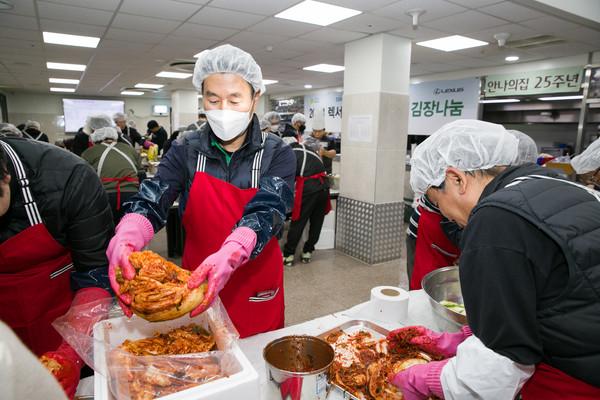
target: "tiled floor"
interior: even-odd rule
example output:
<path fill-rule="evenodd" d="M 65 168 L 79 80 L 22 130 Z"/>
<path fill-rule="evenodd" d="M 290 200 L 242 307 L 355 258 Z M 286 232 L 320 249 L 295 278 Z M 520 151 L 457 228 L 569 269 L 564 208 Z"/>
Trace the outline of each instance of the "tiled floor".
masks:
<path fill-rule="evenodd" d="M 408 285 L 405 267 L 405 250 L 403 246 L 401 259 L 397 261 L 371 266 L 333 250 L 318 250 L 313 253 L 311 264 L 302 264 L 299 260 L 293 267 L 284 267 L 284 285 L 286 308 L 286 326 L 293 325 L 322 316 L 349 308 L 359 303 L 369 300 L 371 288 L 382 285 L 388 285 L 399 286 L 407 290 Z M 164 229 L 157 233 L 148 248 L 180 266 L 182 257 L 172 258 L 167 258 L 166 230 Z M 301 249 L 302 243 L 297 247 Z"/>

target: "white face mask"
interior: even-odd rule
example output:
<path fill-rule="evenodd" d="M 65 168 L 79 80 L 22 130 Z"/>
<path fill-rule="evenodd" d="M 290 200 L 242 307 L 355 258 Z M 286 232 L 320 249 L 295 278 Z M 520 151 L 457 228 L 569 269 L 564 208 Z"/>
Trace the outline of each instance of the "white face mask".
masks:
<path fill-rule="evenodd" d="M 244 132 L 252 119 L 249 115 L 253 107 L 253 100 L 249 112 L 243 112 L 231 110 L 205 110 L 205 114 L 212 130 L 219 139 L 226 142 L 235 138 Z"/>
<path fill-rule="evenodd" d="M 274 133 L 277 133 L 278 131 L 278 125 L 271 125 L 270 127 L 270 131 Z"/>

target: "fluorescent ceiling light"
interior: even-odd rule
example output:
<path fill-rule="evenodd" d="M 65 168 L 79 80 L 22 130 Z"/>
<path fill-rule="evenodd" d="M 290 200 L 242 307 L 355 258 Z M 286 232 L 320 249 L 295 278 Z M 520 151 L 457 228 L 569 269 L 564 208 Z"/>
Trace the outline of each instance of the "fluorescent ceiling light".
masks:
<path fill-rule="evenodd" d="M 503 99 L 497 99 L 481 100 L 480 102 L 485 104 L 496 103 L 511 103 L 520 102 L 520 100 L 519 99 L 509 98 L 505 98 Z"/>
<path fill-rule="evenodd" d="M 152 84 L 140 83 L 135 85 L 136 88 L 140 88 L 155 89 L 159 89 L 163 87 L 164 87 L 164 85 L 156 84 Z"/>
<path fill-rule="evenodd" d="M 86 66 L 81 64 L 73 64 L 61 63 L 47 62 L 47 68 L 50 69 L 66 70 L 75 71 L 84 71 L 86 68 Z"/>
<path fill-rule="evenodd" d="M 54 44 L 73 46 L 91 48 L 96 48 L 101 38 L 94 37 L 73 35 L 57 33 L 49 32 L 43 32 L 43 39 L 45 43 Z"/>
<path fill-rule="evenodd" d="M 274 84 L 279 82 L 280 81 L 276 80 L 263 79 L 263 84 L 266 85 Z"/>
<path fill-rule="evenodd" d="M 327 64 L 319 64 L 311 66 L 307 67 L 304 67 L 303 70 L 322 72 L 329 73 L 330 73 L 342 71 L 346 68 L 343 66 Z"/>
<path fill-rule="evenodd" d="M 155 75 L 158 77 L 168 78 L 183 79 L 187 78 L 193 75 L 194 74 L 188 73 L 184 73 L 172 72 L 164 71 L 157 74 Z"/>
<path fill-rule="evenodd" d="M 53 78 L 49 78 L 49 82 L 51 83 L 66 84 L 79 84 L 80 80 L 74 79 L 69 79 Z"/>
<path fill-rule="evenodd" d="M 131 91 L 123 91 L 122 90 L 121 95 L 128 95 L 139 96 L 144 94 L 143 92 Z"/>
<path fill-rule="evenodd" d="M 275 17 L 285 19 L 313 24 L 317 25 L 326 26 L 354 16 L 362 13 L 361 11 L 310 0 L 307 0 L 280 13 L 275 15 Z"/>
<path fill-rule="evenodd" d="M 418 45 L 448 52 L 453 51 L 470 48 L 487 45 L 490 43 L 473 39 L 458 35 L 454 35 L 448 37 L 426 41 L 415 43 Z"/>
<path fill-rule="evenodd" d="M 304 85 L 304 88 L 308 89 L 312 88 L 312 85 L 306 84 L 308 85 Z"/>
<path fill-rule="evenodd" d="M 517 56 L 508 56 L 505 58 L 505 62 L 506 61 L 510 62 L 519 60 L 519 57 Z"/>
<path fill-rule="evenodd" d="M 544 97 L 538 98 L 538 100 L 545 101 L 551 101 L 570 100 L 575 100 L 582 99 L 583 97 L 583 95 L 573 95 L 571 96 L 562 96 L 548 97 Z"/>
<path fill-rule="evenodd" d="M 55 92 L 75 92 L 75 89 L 73 88 L 66 88 L 52 87 L 51 86 L 50 91 Z"/>

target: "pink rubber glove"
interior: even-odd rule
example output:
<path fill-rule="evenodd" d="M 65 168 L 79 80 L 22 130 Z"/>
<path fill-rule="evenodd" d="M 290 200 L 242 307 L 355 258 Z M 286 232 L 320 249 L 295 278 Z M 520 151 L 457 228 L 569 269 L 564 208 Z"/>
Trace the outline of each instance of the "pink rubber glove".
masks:
<path fill-rule="evenodd" d="M 225 285 L 234 271 L 248 260 L 256 243 L 256 234 L 252 229 L 245 227 L 241 227 L 236 229 L 227 237 L 219 251 L 207 257 L 191 275 L 187 285 L 189 289 L 193 289 L 199 286 L 203 282 L 207 279 L 207 291 L 201 304 L 190 313 L 190 317 L 194 317 L 203 312 L 212 305 L 216 297 Z"/>
<path fill-rule="evenodd" d="M 154 143 L 150 141 L 146 140 L 145 139 L 143 146 L 143 147 L 147 149 L 154 145 Z"/>
<path fill-rule="evenodd" d="M 456 355 L 456 351 L 459 344 L 472 335 L 471 331 L 469 327 L 463 327 L 460 332 L 454 333 L 443 332 L 441 335 L 422 326 L 411 326 L 394 330 L 388 334 L 387 338 L 391 348 L 400 346 L 408 340 L 408 343 L 416 345 L 422 350 L 434 356 L 450 357 Z"/>
<path fill-rule="evenodd" d="M 106 254 L 109 262 L 109 277 L 113 291 L 124 313 L 127 317 L 131 317 L 133 313 L 130 306 L 132 300 L 129 294 L 118 295 L 120 287 L 116 279 L 117 274 L 115 268 L 120 266 L 122 271 L 123 277 L 128 280 L 132 280 L 135 276 L 135 270 L 129 261 L 129 257 L 132 252 L 139 251 L 149 243 L 153 236 L 153 229 L 151 223 L 143 216 L 139 214 L 131 213 L 125 215 L 118 224 L 115 230 L 115 235 L 111 240 L 108 246 Z"/>
<path fill-rule="evenodd" d="M 432 394 L 437 396 L 443 399 L 444 397 L 440 378 L 442 369 L 449 360 L 438 361 L 415 365 L 395 374 L 392 374 L 387 378 L 390 383 L 400 388 L 403 394 L 404 400 L 422 400 L 429 399 Z"/>
<path fill-rule="evenodd" d="M 60 365 L 60 369 L 51 369 L 50 371 L 57 380 L 69 398 L 73 400 L 80 378 L 80 370 L 85 364 L 77 352 L 64 340 L 56 351 L 47 352 L 39 358 L 47 367 L 49 360 L 54 360 Z M 98 311 L 93 308 L 94 304 L 90 308 L 82 311 L 79 315 L 75 315 L 72 322 L 77 331 L 87 334 L 93 329 L 93 324 L 99 320 L 106 318 L 106 315 L 98 315 Z M 80 306 L 105 298 L 110 298 L 111 296 L 109 292 L 103 289 L 95 287 L 80 289 L 72 302 L 72 306 Z"/>

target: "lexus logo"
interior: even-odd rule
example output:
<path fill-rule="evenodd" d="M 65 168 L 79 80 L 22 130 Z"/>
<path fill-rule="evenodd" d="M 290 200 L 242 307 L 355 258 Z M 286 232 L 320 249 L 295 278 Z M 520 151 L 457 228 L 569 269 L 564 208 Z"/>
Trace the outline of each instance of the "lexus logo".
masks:
<path fill-rule="evenodd" d="M 459 93 L 464 91 L 464 87 L 460 87 L 458 88 L 445 88 L 443 89 L 439 88 L 435 88 L 433 92 L 436 95 L 448 93 Z"/>

